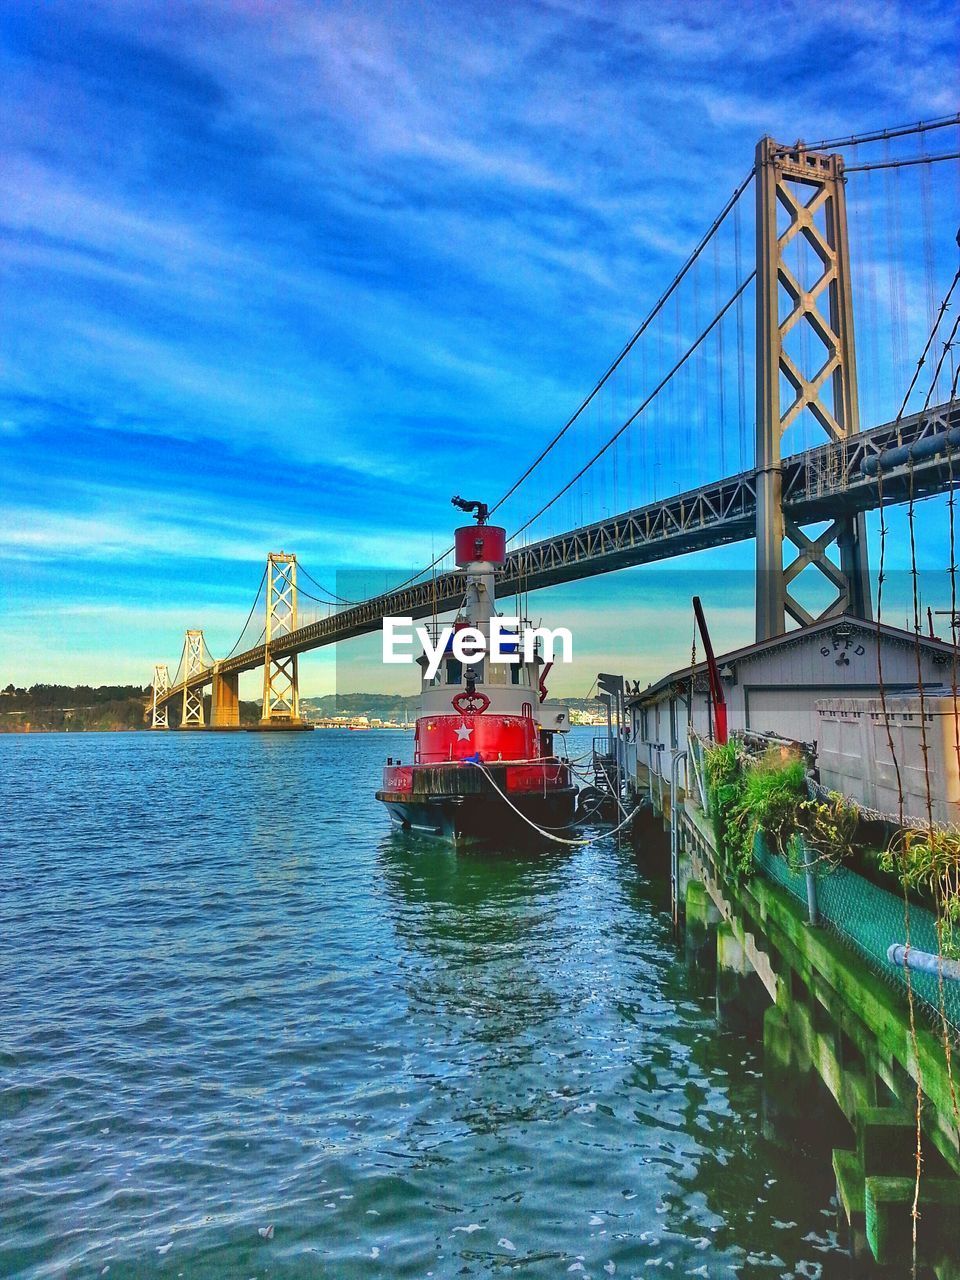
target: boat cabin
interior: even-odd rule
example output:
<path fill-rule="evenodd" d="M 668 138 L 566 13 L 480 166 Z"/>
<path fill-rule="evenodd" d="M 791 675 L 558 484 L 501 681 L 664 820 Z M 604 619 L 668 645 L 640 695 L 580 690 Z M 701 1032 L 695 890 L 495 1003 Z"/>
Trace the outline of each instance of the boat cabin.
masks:
<path fill-rule="evenodd" d="M 550 758 L 556 754 L 555 734 L 569 731 L 569 710 L 555 704 L 545 704 L 545 664 L 539 645 L 535 646 L 531 661 L 525 661 L 523 639 L 531 624 L 524 619 L 515 639 L 504 643 L 504 652 L 516 656 L 516 662 L 495 662 L 484 656 L 465 664 L 452 653 L 452 635 L 434 677 L 427 678 L 428 659 L 425 653 L 418 661 L 421 668 L 421 700 L 416 732 L 414 764 L 444 763 L 479 753 L 485 762 Z M 455 631 L 477 623 L 462 621 L 453 625 Z M 431 636 L 432 643 L 437 644 L 438 627 Z M 487 624 L 480 628 L 489 634 Z"/>

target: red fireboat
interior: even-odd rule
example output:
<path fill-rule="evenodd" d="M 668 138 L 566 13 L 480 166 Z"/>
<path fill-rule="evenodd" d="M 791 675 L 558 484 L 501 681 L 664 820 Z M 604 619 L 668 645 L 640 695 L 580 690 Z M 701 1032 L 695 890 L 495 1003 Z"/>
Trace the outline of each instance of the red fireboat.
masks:
<path fill-rule="evenodd" d="M 566 708 L 544 706 L 546 665 L 537 645 L 524 655 L 525 623 L 516 628 L 516 662 L 491 662 L 491 618 L 500 617 L 495 608 L 495 575 L 506 559 L 506 529 L 487 524 L 487 505 L 454 497 L 454 506 L 475 514 L 476 524 L 456 529 L 456 561 L 466 574 L 465 596 L 452 630 L 474 627 L 486 640 L 486 654 L 464 664 L 452 653 L 451 636 L 435 675 L 429 680 L 427 656 L 421 657 L 422 686 L 412 765 L 389 759 L 376 798 L 384 803 L 396 827 L 440 837 L 455 844 L 536 841 L 543 831 L 569 838 L 574 821 L 577 795 L 568 764 L 554 753 L 554 736 L 570 729 Z"/>

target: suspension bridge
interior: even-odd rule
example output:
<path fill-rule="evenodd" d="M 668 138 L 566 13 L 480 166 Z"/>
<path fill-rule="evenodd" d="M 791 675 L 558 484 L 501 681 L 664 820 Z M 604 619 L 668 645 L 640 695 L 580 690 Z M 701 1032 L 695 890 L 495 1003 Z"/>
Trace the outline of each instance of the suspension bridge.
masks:
<path fill-rule="evenodd" d="M 960 115 L 808 145 L 760 139 L 751 168 L 632 336 L 578 407 L 492 509 L 517 524 L 497 595 L 510 595 L 749 539 L 756 540 L 756 634 L 760 640 L 844 611 L 870 619 L 872 604 L 865 517 L 881 507 L 953 492 L 960 429 L 955 300 L 960 122 Z M 212 689 L 210 723 L 218 729 L 239 726 L 239 675 L 263 667 L 263 727 L 299 724 L 299 654 L 378 630 L 385 615 L 423 617 L 459 606 L 465 585 L 446 552 L 400 585 L 368 599 L 349 602 L 321 584 L 290 552 L 270 552 L 247 623 L 229 654 L 214 660 L 201 629 L 188 629 L 174 677 L 162 662 L 154 670 L 151 726 L 205 727 L 205 690 Z M 928 139 L 956 139 L 931 151 Z M 753 238 L 753 262 L 743 249 Z"/>

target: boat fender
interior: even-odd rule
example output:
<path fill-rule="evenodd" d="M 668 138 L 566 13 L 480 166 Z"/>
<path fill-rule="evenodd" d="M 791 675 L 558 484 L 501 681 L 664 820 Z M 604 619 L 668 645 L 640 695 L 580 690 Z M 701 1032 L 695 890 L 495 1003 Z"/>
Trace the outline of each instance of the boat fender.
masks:
<path fill-rule="evenodd" d="M 578 792 L 576 802 L 576 811 L 578 816 L 591 816 L 599 812 L 606 802 L 607 798 L 599 789 L 593 786 L 586 786 Z"/>

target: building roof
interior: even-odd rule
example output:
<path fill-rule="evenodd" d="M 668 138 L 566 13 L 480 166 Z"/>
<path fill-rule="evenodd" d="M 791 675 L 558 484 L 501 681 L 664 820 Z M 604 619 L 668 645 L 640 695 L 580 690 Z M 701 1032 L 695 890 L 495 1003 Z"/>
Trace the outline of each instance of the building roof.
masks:
<path fill-rule="evenodd" d="M 882 622 L 866 621 L 849 613 L 820 620 L 810 625 L 715 656 L 718 667 L 758 656 L 777 649 L 794 646 L 820 634 L 833 632 L 838 626 L 844 626 L 859 634 L 865 634 L 875 641 L 878 633 L 884 638 L 898 644 L 908 644 L 912 647 L 919 641 L 921 648 L 948 661 L 958 656 L 954 645 L 945 641 L 922 636 L 918 637 L 912 632 Z M 675 685 L 707 671 L 707 665 L 704 661 L 674 671 L 627 699 L 627 706 L 638 706 L 657 700 L 658 696 Z"/>

